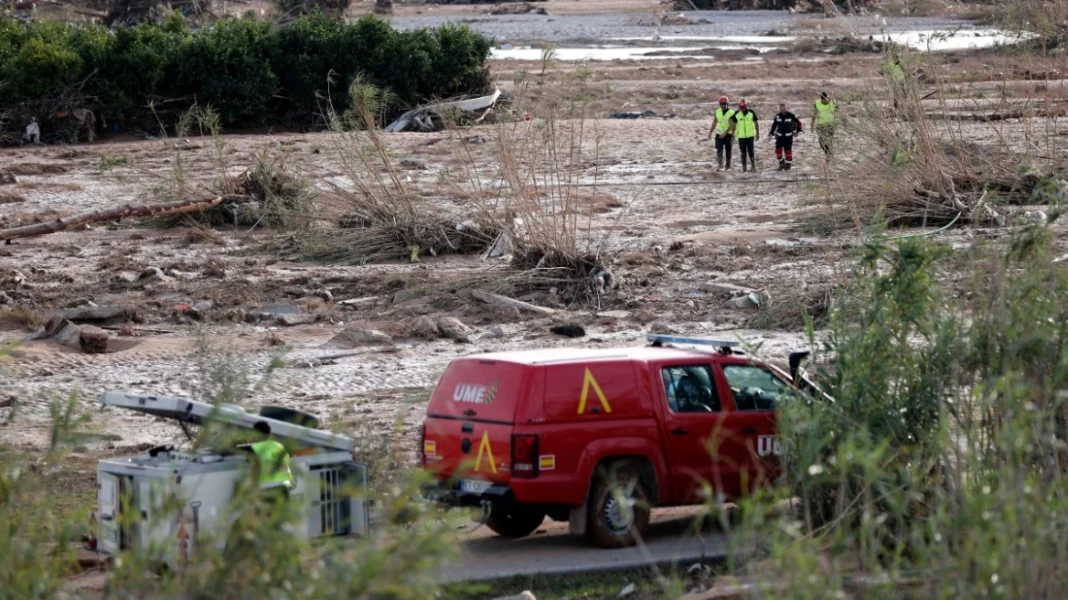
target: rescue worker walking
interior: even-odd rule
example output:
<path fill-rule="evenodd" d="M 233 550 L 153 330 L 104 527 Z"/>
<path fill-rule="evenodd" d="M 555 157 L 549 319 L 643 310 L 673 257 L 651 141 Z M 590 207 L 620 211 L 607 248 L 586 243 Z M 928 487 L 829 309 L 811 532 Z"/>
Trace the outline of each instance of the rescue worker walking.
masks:
<path fill-rule="evenodd" d="M 792 165 L 792 147 L 795 135 L 802 133 L 802 123 L 793 113 L 789 111 L 785 103 L 779 103 L 779 112 L 775 115 L 768 136 L 774 136 L 775 142 L 775 153 L 779 164 L 778 171 L 790 170 Z"/>
<path fill-rule="evenodd" d="M 264 493 L 264 497 L 269 504 L 273 504 L 286 500 L 293 485 L 293 478 L 290 466 L 290 455 L 283 445 L 272 437 L 270 425 L 264 421 L 258 421 L 253 428 L 262 435 L 263 439 L 251 445 L 251 450 L 255 456 L 252 462 L 253 472 L 260 490 Z"/>
<path fill-rule="evenodd" d="M 748 104 L 745 99 L 741 99 L 738 104 L 738 109 L 730 118 L 732 125 L 730 131 L 738 140 L 741 157 L 743 173 L 747 172 L 747 156 L 754 172 L 756 171 L 755 150 L 755 141 L 759 141 L 758 121 L 756 113 L 748 109 Z"/>
<path fill-rule="evenodd" d="M 717 157 L 718 169 L 730 169 L 733 136 L 731 134 L 731 119 L 735 111 L 729 108 L 729 100 L 727 96 L 720 96 L 719 101 L 719 108 L 715 111 L 714 118 L 709 134 L 708 139 L 715 135 L 715 145 Z M 724 154 L 727 160 L 724 164 Z"/>
<path fill-rule="evenodd" d="M 836 124 L 836 102 L 830 99 L 827 91 L 820 92 L 820 97 L 814 104 L 814 108 L 811 120 L 811 129 L 814 129 L 818 137 L 820 147 L 828 159 L 832 155 Z"/>
<path fill-rule="evenodd" d="M 908 90 L 906 84 L 906 74 L 901 62 L 900 56 L 895 52 L 889 55 L 887 59 L 880 67 L 880 73 L 888 78 L 892 103 L 894 111 L 898 111 L 906 97 Z"/>

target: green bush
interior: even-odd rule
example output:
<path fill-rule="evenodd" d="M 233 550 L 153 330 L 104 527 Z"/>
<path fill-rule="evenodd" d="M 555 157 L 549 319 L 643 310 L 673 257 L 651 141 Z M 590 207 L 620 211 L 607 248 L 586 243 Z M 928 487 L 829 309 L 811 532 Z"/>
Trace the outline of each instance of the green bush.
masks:
<path fill-rule="evenodd" d="M 317 12 L 281 26 L 244 19 L 225 20 L 196 33 L 189 30 L 177 13 L 162 24 L 143 24 L 110 31 L 98 25 L 74 25 L 35 21 L 25 24 L 0 17 L 0 109 L 13 108 L 27 112 L 89 107 L 111 122 L 145 126 L 156 124 L 156 117 L 146 108 L 160 109 L 176 115 L 194 104 L 211 106 L 220 114 L 224 126 L 256 125 L 271 122 L 306 126 L 316 124 L 330 103 L 339 114 L 351 107 L 347 89 L 356 76 L 388 90 L 401 101 L 391 112 L 399 112 L 409 105 L 436 98 L 484 91 L 488 81 L 483 66 L 491 45 L 487 39 L 465 27 L 450 26 L 406 32 L 394 30 L 386 21 L 370 16 L 352 23 Z"/>
<path fill-rule="evenodd" d="M 1001 248 L 978 248 L 953 258 L 948 249 L 920 239 L 904 239 L 893 245 L 874 243 L 866 249 L 848 296 L 834 311 L 826 343 L 827 367 L 817 376 L 833 399 L 786 402 L 779 415 L 787 462 L 786 481 L 769 495 L 744 502 L 746 518 L 732 541 L 760 550 L 773 577 L 759 585 L 779 586 L 774 597 L 1042 598 L 1063 596 L 1063 564 L 1068 555 L 1068 477 L 1065 469 L 1068 447 L 1068 267 L 1056 262 L 1049 226 L 1033 226 Z M 950 296 L 945 288 L 948 273 L 964 273 L 963 294 Z M 799 498 L 798 514 L 783 517 L 777 499 Z"/>

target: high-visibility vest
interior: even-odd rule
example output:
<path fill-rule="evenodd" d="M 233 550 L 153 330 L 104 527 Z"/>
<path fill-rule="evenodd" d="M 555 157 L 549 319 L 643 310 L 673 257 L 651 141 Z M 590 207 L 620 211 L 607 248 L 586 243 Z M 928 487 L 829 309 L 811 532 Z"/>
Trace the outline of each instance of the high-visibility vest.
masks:
<path fill-rule="evenodd" d="M 729 109 L 725 110 L 720 108 L 715 111 L 716 127 L 716 134 L 724 134 L 729 130 L 730 124 L 730 118 L 735 114 L 735 110 Z"/>
<path fill-rule="evenodd" d="M 260 488 L 287 487 L 292 487 L 292 474 L 290 468 L 290 457 L 284 446 L 276 440 L 268 439 L 252 444 L 251 448 L 256 456 L 259 467 L 259 483 Z"/>
<path fill-rule="evenodd" d="M 892 81 L 896 83 L 901 83 L 906 79 L 904 70 L 900 64 L 895 62 L 889 62 L 887 66 Z"/>
<path fill-rule="evenodd" d="M 817 125 L 823 126 L 834 125 L 836 104 L 833 100 L 825 104 L 818 99 L 815 103 L 815 109 L 817 117 Z"/>
<path fill-rule="evenodd" d="M 755 114 L 752 110 L 745 112 L 738 110 L 734 116 L 736 120 L 735 136 L 739 139 L 745 139 L 755 137 L 756 133 Z"/>

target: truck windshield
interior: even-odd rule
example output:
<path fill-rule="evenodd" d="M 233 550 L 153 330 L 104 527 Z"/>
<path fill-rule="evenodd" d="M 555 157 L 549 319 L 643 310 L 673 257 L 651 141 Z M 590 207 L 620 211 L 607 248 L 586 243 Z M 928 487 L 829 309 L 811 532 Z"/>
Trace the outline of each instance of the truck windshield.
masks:
<path fill-rule="evenodd" d="M 761 367 L 750 365 L 724 365 L 723 371 L 733 395 L 737 410 L 742 411 L 774 410 L 780 398 L 790 390 L 789 386 L 777 376 L 769 370 Z"/>

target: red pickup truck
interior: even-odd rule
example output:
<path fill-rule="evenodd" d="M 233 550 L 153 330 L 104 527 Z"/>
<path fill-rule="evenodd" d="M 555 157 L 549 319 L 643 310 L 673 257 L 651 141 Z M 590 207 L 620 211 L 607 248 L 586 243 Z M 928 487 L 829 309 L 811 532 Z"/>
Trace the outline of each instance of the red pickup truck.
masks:
<path fill-rule="evenodd" d="M 557 349 L 472 355 L 452 361 L 431 396 L 422 435 L 422 464 L 437 480 L 427 494 L 440 502 L 456 506 L 483 506 L 487 525 L 501 536 L 520 537 L 533 533 L 546 517 L 569 522 L 572 534 L 584 535 L 601 548 L 632 545 L 647 528 L 651 507 L 700 504 L 711 496 L 730 501 L 777 476 L 776 401 L 792 388 L 791 377 L 774 367 L 748 358 L 734 349 L 738 342 L 650 335 L 651 346 L 617 350 Z M 790 356 L 792 372 L 805 353 Z M 697 348 L 673 347 L 681 342 Z"/>

